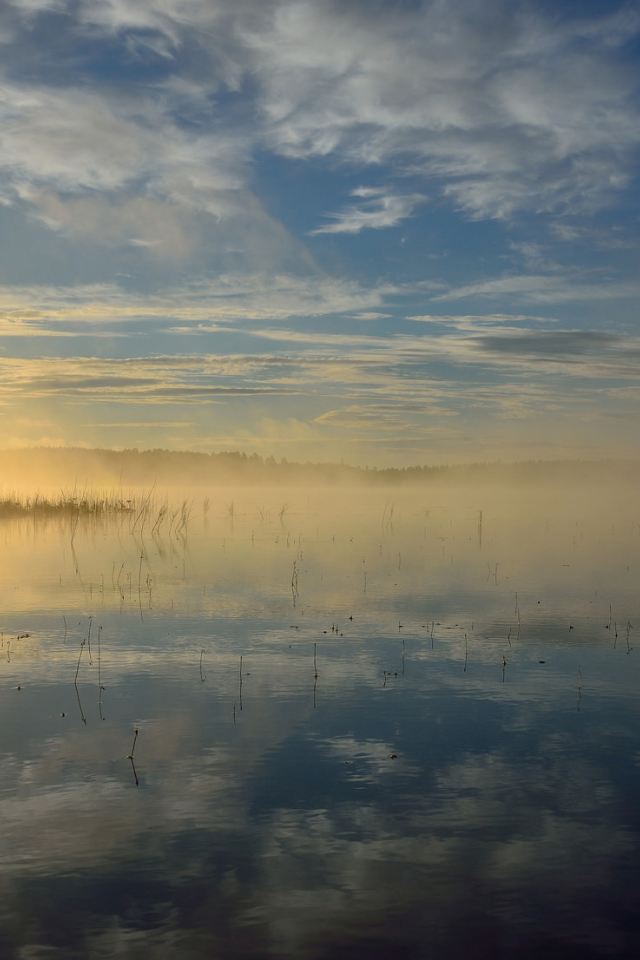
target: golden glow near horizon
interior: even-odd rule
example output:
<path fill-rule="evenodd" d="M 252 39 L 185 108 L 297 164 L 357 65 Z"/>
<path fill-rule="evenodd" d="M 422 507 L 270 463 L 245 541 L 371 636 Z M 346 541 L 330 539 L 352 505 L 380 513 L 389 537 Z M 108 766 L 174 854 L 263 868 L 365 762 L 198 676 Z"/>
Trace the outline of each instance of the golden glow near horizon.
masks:
<path fill-rule="evenodd" d="M 297 460 L 336 460 L 380 466 L 504 459 L 628 457 L 637 447 L 640 339 L 637 328 L 638 193 L 634 183 L 638 140 L 637 18 L 620 3 L 548 12 L 546 4 L 497 1 L 468 18 L 464 8 L 431 3 L 366 5 L 280 0 L 250 0 L 236 6 L 148 0 L 126 6 L 112 0 L 46 3 L 11 0 L 2 14 L 0 205 L 0 426 L 4 447 L 61 446 L 236 450 Z M 94 56 L 83 54 L 89 37 Z M 216 53 L 205 38 L 216 35 Z"/>

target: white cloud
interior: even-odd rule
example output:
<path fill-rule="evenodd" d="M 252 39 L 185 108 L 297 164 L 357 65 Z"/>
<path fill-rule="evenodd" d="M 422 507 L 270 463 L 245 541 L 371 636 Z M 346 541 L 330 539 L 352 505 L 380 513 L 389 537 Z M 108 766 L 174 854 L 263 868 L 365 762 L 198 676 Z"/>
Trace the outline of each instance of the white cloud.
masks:
<path fill-rule="evenodd" d="M 84 83 L 73 49 L 52 47 L 59 82 L 20 81 L 20 42 L 15 43 L 15 66 L 0 95 L 0 165 L 5 199 L 45 189 L 60 192 L 142 190 L 158 198 L 228 217 L 247 202 L 229 196 L 249 183 L 246 162 L 254 150 L 266 148 L 291 157 L 331 157 L 334 162 L 363 165 L 393 164 L 395 171 L 438 180 L 445 196 L 471 217 L 511 217 L 520 210 L 593 209 L 629 183 L 640 135 L 636 74 L 619 57 L 620 47 L 640 30 L 639 17 L 631 9 L 593 20 L 550 18 L 533 6 L 499 0 L 467 3 L 434 2 L 412 7 L 326 3 L 315 0 L 240 0 L 232 5 L 192 0 L 82 0 L 76 5 L 50 0 L 26 0 L 12 5 L 14 19 L 4 28 L 12 32 L 44 11 L 61 11 L 60 32 L 69 42 L 69 18 L 79 38 L 109 38 L 114 66 L 128 65 L 133 57 L 159 56 L 166 66 L 124 86 L 98 82 L 90 71 Z M 360 194 L 364 202 L 332 216 L 336 221 L 314 232 L 349 232 L 391 226 L 410 214 L 423 195 L 388 189 L 376 196 Z M 216 108 L 216 96 L 225 89 L 239 98 L 223 112 Z"/>
<path fill-rule="evenodd" d="M 195 20 L 201 22 L 204 17 L 204 8 L 200 0 L 133 0 L 91 0 L 91 2 L 82 2 L 79 9 L 79 21 L 113 34 L 138 31 L 151 32 L 163 37 L 177 47 L 180 43 L 181 28 Z M 214 21 L 216 5 L 212 5 L 213 16 L 207 19 Z"/>
<path fill-rule="evenodd" d="M 68 5 L 68 0 L 8 0 L 9 5 L 14 7 L 22 15 L 28 17 L 43 11 L 49 11 L 64 12 Z"/>
<path fill-rule="evenodd" d="M 352 191 L 352 196 L 362 197 L 366 202 L 359 205 L 353 205 L 344 212 L 327 215 L 336 221 L 314 230 L 311 234 L 334 233 L 358 233 L 363 229 L 380 229 L 395 226 L 402 220 L 410 216 L 417 205 L 427 202 L 427 197 L 419 193 L 400 195 L 381 189 L 361 188 Z"/>
<path fill-rule="evenodd" d="M 554 318 L 521 314 L 510 314 L 488 313 L 484 314 L 455 315 L 447 314 L 438 315 L 432 314 L 407 316 L 407 320 L 424 323 L 467 332 L 475 332 L 485 326 L 498 327 L 502 324 L 541 324 L 545 325 L 558 323 Z"/>
<path fill-rule="evenodd" d="M 132 321 L 137 318 L 158 319 L 199 323 L 210 321 L 286 320 L 292 317 L 321 317 L 333 314 L 351 314 L 380 307 L 387 297 L 400 290 L 392 284 L 369 285 L 327 277 L 297 277 L 289 275 L 254 275 L 248 278 L 240 274 L 224 274 L 213 280 L 194 280 L 178 287 L 165 288 L 154 295 L 137 294 L 126 291 L 114 283 L 66 287 L 49 285 L 31 286 L 0 286 L 0 316 L 10 315 L 44 327 L 76 322 L 86 326 Z M 294 338 L 294 331 L 276 332 Z"/>
<path fill-rule="evenodd" d="M 105 92 L 49 88 L 5 83 L 0 89 L 0 169 L 14 194 L 28 200 L 40 184 L 46 184 L 61 193 L 76 194 L 91 190 L 106 193 L 125 190 L 142 180 L 150 192 L 163 198 L 205 208 L 218 216 L 226 212 L 217 195 L 242 186 L 242 178 L 238 165 L 245 149 L 230 135 L 220 138 L 204 132 L 195 140 L 179 127 L 166 109 L 143 95 L 131 93 L 124 99 Z"/>
<path fill-rule="evenodd" d="M 69 236 L 89 239 L 102 247 L 122 243 L 153 250 L 160 257 L 181 259 L 187 257 L 192 251 L 199 234 L 197 225 L 185 210 L 178 205 L 134 196 L 122 203 L 110 203 L 100 195 L 96 196 L 69 198 L 63 201 L 54 192 L 31 193 L 30 199 L 35 215 L 51 229 Z"/>
<path fill-rule="evenodd" d="M 211 386 L 272 387 L 275 394 L 296 391 L 296 418 L 324 437 L 343 423 L 375 442 L 375 425 L 424 438 L 426 426 L 407 404 L 415 401 L 458 424 L 477 415 L 519 416 L 579 399 L 593 412 L 597 400 L 580 393 L 580 377 L 603 390 L 615 373 L 637 379 L 636 341 L 596 341 L 519 336 L 543 323 L 562 328 L 563 304 L 601 303 L 611 325 L 640 293 L 630 258 L 610 252 L 631 248 L 638 225 L 627 208 L 617 216 L 621 229 L 585 215 L 629 193 L 640 142 L 639 76 L 629 53 L 640 29 L 640 15 L 632 6 L 601 16 L 530 0 L 426 0 L 416 3 L 365 3 L 355 0 L 8 0 L 0 6 L 0 226 L 7 253 L 0 290 L 0 334 L 5 358 L 22 349 L 24 337 L 55 336 L 47 350 L 69 353 L 74 332 L 92 336 L 96 352 L 127 349 L 118 337 L 137 336 L 129 355 L 149 349 L 201 349 Z M 43 409 L 56 389 L 124 403 L 117 368 L 76 358 L 88 371 L 84 382 L 61 369 L 4 382 L 6 403 L 32 389 Z M 198 386 L 175 358 L 167 373 L 139 371 L 125 377 L 138 401 L 161 402 L 197 402 Z M 404 250 L 381 232 L 359 260 L 359 238 L 421 216 L 428 195 L 430 219 Z M 505 227 L 462 226 L 460 213 L 468 219 L 526 220 L 509 249 Z M 351 244 L 314 243 L 328 277 L 300 239 L 310 234 L 345 234 Z M 587 248 L 609 251 L 589 270 L 564 266 Z M 458 298 L 470 311 L 436 317 L 429 310 Z M 353 248 L 343 264 L 330 259 L 335 246 Z M 394 318 L 401 301 L 420 323 Z M 364 321 L 386 320 L 365 337 Z M 511 263 L 514 272 L 497 275 L 495 264 Z M 284 406 L 267 414 L 282 425 Z M 475 314 L 480 300 L 497 313 Z M 219 347 L 219 369 L 209 355 Z M 216 392 L 201 390 L 207 404 Z M 359 280 L 348 279 L 355 262 Z"/>
<path fill-rule="evenodd" d="M 467 284 L 459 287 L 452 287 L 446 292 L 435 295 L 433 299 L 437 301 L 455 300 L 473 296 L 495 298 L 516 297 L 521 301 L 542 303 L 585 302 L 600 300 L 632 299 L 640 296 L 640 282 L 627 280 L 609 280 L 605 278 L 599 281 L 582 277 L 534 274 L 514 275 Z"/>
<path fill-rule="evenodd" d="M 141 238 L 130 238 L 128 242 L 132 246 L 147 248 L 148 247 L 152 247 L 162 242 L 163 241 L 157 240 L 154 241 Z"/>
<path fill-rule="evenodd" d="M 608 230 L 592 226 L 580 226 L 561 222 L 550 224 L 550 233 L 559 241 L 570 244 L 581 244 L 603 250 L 636 249 L 637 243 L 635 237 L 631 236 L 629 229 L 619 225 L 612 225 Z"/>
<path fill-rule="evenodd" d="M 508 216 L 520 209 L 552 209 L 569 204 L 588 208 L 603 202 L 611 190 L 620 189 L 633 169 L 633 152 L 640 138 L 635 79 L 611 54 L 617 30 L 607 30 L 607 17 L 598 22 L 599 29 L 580 34 L 580 20 L 571 28 L 518 3 L 451 4 L 440 1 L 397 15 L 397 11 L 309 3 L 283 5 L 259 37 L 252 37 L 265 117 L 265 133 L 273 149 L 297 158 L 332 154 L 348 162 L 378 164 L 393 161 L 424 175 L 441 177 L 453 202 L 473 216 Z M 618 43 L 638 29 L 637 17 L 630 16 Z"/>

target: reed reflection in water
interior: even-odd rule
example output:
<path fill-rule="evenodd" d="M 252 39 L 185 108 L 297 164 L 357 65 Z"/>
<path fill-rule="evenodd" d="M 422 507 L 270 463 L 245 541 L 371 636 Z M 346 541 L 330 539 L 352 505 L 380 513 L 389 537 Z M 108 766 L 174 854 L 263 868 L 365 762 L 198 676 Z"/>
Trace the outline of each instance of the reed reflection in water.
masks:
<path fill-rule="evenodd" d="M 271 503 L 261 490 L 219 494 L 205 511 L 203 495 L 193 495 L 185 523 L 136 523 L 136 516 L 3 520 L 3 599 L 0 658 L 0 950 L 3 957 L 496 957 L 636 957 L 640 934 L 638 853 L 639 719 L 635 635 L 640 542 L 636 501 L 615 496 L 597 510 L 571 492 L 530 491 L 509 501 L 503 491 L 284 491 Z"/>

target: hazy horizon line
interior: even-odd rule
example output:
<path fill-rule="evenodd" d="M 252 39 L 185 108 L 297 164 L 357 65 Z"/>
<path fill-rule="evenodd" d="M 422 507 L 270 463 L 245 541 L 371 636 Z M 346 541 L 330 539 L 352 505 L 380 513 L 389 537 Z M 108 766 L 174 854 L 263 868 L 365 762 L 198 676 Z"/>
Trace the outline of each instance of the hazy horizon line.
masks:
<path fill-rule="evenodd" d="M 499 458 L 488 460 L 465 460 L 434 463 L 425 462 L 399 466 L 361 465 L 349 463 L 342 458 L 338 461 L 326 460 L 292 460 L 286 457 L 277 458 L 272 454 L 262 454 L 236 449 L 201 451 L 155 447 L 142 448 L 130 447 L 117 448 L 113 447 L 61 446 L 36 445 L 1 449 L 0 454 L 5 459 L 16 459 L 35 454 L 54 458 L 104 456 L 119 458 L 133 457 L 147 459 L 153 457 L 163 457 L 175 461 L 188 459 L 214 462 L 218 459 L 230 461 L 236 464 L 259 465 L 269 468 L 319 468 L 336 468 L 358 473 L 381 473 L 406 474 L 415 471 L 436 471 L 474 468 L 544 466 L 561 466 L 580 465 L 603 466 L 609 465 L 626 466 L 640 465 L 640 457 L 577 457 L 529 458 L 510 460 Z"/>

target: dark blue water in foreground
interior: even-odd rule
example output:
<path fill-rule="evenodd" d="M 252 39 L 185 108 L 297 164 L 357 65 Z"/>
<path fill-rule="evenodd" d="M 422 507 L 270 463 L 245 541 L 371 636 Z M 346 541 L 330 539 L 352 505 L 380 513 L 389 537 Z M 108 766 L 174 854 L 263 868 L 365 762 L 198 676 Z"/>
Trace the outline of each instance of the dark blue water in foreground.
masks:
<path fill-rule="evenodd" d="M 395 958 L 634 958 L 640 955 L 640 712 L 638 656 L 640 543 L 636 504 L 617 501 L 608 514 L 528 499 L 528 511 L 466 494 L 455 501 L 398 493 L 391 524 L 386 496 L 369 494 L 339 506 L 311 493 L 280 517 L 251 501 L 194 518 L 185 537 L 87 525 L 71 539 L 68 527 L 14 522 L 2 528 L 4 590 L 0 658 L 0 957 L 5 958 Z"/>

